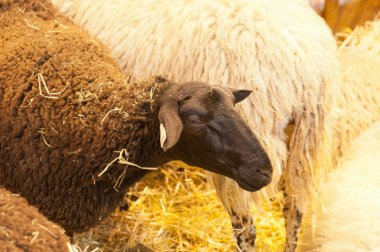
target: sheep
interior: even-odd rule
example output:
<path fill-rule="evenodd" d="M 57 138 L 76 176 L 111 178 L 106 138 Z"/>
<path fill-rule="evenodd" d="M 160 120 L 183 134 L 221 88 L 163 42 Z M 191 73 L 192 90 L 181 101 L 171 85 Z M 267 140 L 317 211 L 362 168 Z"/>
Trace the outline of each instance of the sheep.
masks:
<path fill-rule="evenodd" d="M 234 109 L 234 105 L 247 97 L 252 91 L 235 89 L 200 82 L 176 83 L 159 76 L 130 84 L 116 63 L 112 60 L 104 46 L 57 12 L 49 1 L 37 0 L 22 1 L 0 1 L 1 26 L 0 47 L 0 109 L 2 116 L 0 123 L 0 185 L 14 193 L 18 193 L 39 209 L 47 218 L 63 227 L 68 235 L 85 230 L 97 224 L 120 205 L 128 188 L 150 171 L 152 166 L 157 166 L 172 160 L 181 160 L 190 165 L 201 167 L 234 179 L 246 190 L 255 191 L 270 183 L 272 170 L 268 155 L 247 125 Z"/>
<path fill-rule="evenodd" d="M 0 187 L 0 251 L 47 251 L 51 252 L 60 251 L 68 251 L 68 247 L 69 241 L 68 237 L 64 235 L 64 231 L 57 225 L 49 221 L 34 207 L 28 204 L 26 200 Z"/>
<path fill-rule="evenodd" d="M 60 8 L 61 12 L 70 17 L 78 24 L 105 43 L 111 50 L 113 55 L 132 81 L 156 73 L 165 74 L 177 82 L 192 79 L 220 84 L 224 86 L 233 85 L 253 89 L 253 95 L 244 103 L 238 109 L 256 135 L 270 157 L 274 172 L 271 186 L 267 190 L 269 197 L 274 196 L 279 197 L 277 185 L 284 169 L 287 173 L 285 177 L 285 201 L 284 212 L 287 223 L 287 247 L 289 251 L 295 249 L 299 224 L 302 218 L 303 206 L 313 185 L 318 185 L 320 179 L 333 163 L 331 145 L 327 136 L 325 118 L 331 106 L 325 101 L 330 83 L 336 83 L 338 79 L 335 41 L 328 27 L 323 21 L 304 0 L 283 2 L 279 0 L 243 0 L 231 1 L 215 0 L 211 1 L 193 0 L 189 1 L 151 0 L 136 1 L 116 0 L 109 2 L 99 1 L 52 0 L 53 4 Z M 253 250 L 256 233 L 250 211 L 251 194 L 240 189 L 237 184 L 227 178 L 209 173 L 210 180 L 231 217 L 236 234 L 237 243 L 240 249 L 249 251 Z M 283 130 L 294 125 L 294 133 L 289 140 Z M 288 139 L 290 143 L 287 149 Z"/>
<path fill-rule="evenodd" d="M 306 224 L 303 228 L 304 234 L 301 245 L 302 250 L 329 251 L 376 251 L 379 247 L 379 229 L 373 229 L 377 226 L 369 224 L 380 221 L 370 217 L 378 215 L 379 204 L 376 193 L 379 177 L 377 170 L 379 146 L 378 136 L 380 129 L 380 31 L 380 20 L 366 23 L 365 27 L 358 27 L 353 32 L 343 43 L 339 49 L 339 59 L 341 66 L 341 81 L 337 93 L 342 95 L 334 95 L 334 110 L 328 121 L 329 126 L 332 130 L 333 155 L 340 158 L 336 165 L 337 169 L 328 174 L 327 181 L 322 184 L 315 193 L 316 195 L 311 202 L 306 218 Z M 374 122 L 378 122 L 369 129 L 362 132 Z M 372 228 L 371 232 L 364 231 Z"/>
<path fill-rule="evenodd" d="M 341 195 L 332 193 L 333 188 L 341 190 L 348 184 L 354 184 L 355 180 L 349 181 L 356 176 L 350 172 L 352 167 L 350 162 L 341 166 L 340 162 L 344 162 L 351 156 L 358 161 L 360 160 L 354 156 L 365 150 L 359 146 L 361 142 L 366 142 L 368 135 L 377 136 L 378 126 L 375 126 L 352 143 L 357 136 L 375 122 L 380 120 L 380 38 L 380 19 L 373 22 L 367 22 L 364 27 L 357 27 L 340 46 L 338 52 L 339 66 L 339 80 L 338 85 L 332 85 L 329 96 L 332 105 L 331 112 L 326 119 L 327 128 L 331 137 L 330 143 L 335 167 L 328 172 L 328 179 L 316 188 L 310 204 L 307 223 L 311 220 L 317 222 L 317 235 L 321 240 L 316 243 L 320 245 L 335 237 L 344 238 L 344 242 L 347 246 L 330 247 L 327 243 L 315 251 L 356 251 L 360 249 L 350 242 L 349 236 L 341 233 L 337 234 L 338 229 L 330 229 L 339 223 L 338 219 L 334 221 L 332 216 L 322 217 L 324 210 L 317 211 L 318 207 L 326 208 L 328 204 L 336 210 L 346 208 L 350 198 L 342 199 Z M 306 225 L 304 232 L 308 234 L 301 245 L 309 244 L 312 236 L 311 226 Z M 352 212 L 348 210 L 341 211 L 341 221 L 346 221 L 353 218 L 350 214 L 355 212 L 354 207 Z M 368 242 L 365 246 L 371 246 L 372 242 Z M 338 166 L 338 170 L 331 173 Z M 367 150 L 372 149 L 368 145 Z M 348 179 L 344 183 L 343 178 Z M 322 202 L 319 201 L 322 196 Z M 338 207 L 341 202 L 342 206 Z M 363 163 L 359 167 L 363 167 Z"/>
<path fill-rule="evenodd" d="M 304 251 L 374 251 L 379 251 L 380 247 L 380 200 L 379 196 L 380 192 L 380 173 L 378 168 L 380 159 L 380 121 L 379 121 L 362 133 L 351 143 L 349 148 L 343 155 L 337 169 L 328 175 L 328 179 L 321 187 L 317 198 L 310 208 L 310 213 L 305 215 L 308 225 L 303 227 L 304 233 L 302 240 L 300 244 Z"/>

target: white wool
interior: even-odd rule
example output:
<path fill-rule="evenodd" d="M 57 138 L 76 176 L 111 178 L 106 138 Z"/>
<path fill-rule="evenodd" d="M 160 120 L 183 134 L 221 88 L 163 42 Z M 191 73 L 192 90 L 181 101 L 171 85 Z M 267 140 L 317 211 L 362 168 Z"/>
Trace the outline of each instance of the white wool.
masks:
<path fill-rule="evenodd" d="M 301 245 L 304 251 L 380 251 L 380 172 L 379 168 L 380 162 L 380 36 L 380 19 L 368 23 L 363 27 L 356 28 L 339 49 L 339 57 L 341 69 L 340 95 L 332 96 L 334 100 L 334 112 L 328 120 L 329 127 L 333 130 L 333 144 L 336 157 L 343 155 L 336 165 L 336 170 L 329 175 L 327 181 L 317 192 L 305 216 L 306 224 L 303 228 L 304 234 Z M 376 121 L 378 122 L 370 129 L 363 131 Z M 358 138 L 357 135 L 361 132 L 364 132 Z"/>
<path fill-rule="evenodd" d="M 353 141 L 347 152 L 344 153 L 336 170 L 329 175 L 326 183 L 322 186 L 318 195 L 319 201 L 316 201 L 314 207 L 318 209 L 314 224 L 315 230 L 315 235 L 314 244 L 309 228 L 309 233 L 304 236 L 303 243 L 309 244 L 313 244 L 311 251 L 324 251 L 328 252 L 353 251 L 380 251 L 380 137 L 380 121 L 379 121 Z"/>
<path fill-rule="evenodd" d="M 349 146 L 351 140 L 370 125 L 380 119 L 380 19 L 372 22 L 368 22 L 365 26 L 356 28 L 348 38 L 343 43 L 339 50 L 338 55 L 341 69 L 340 74 L 341 79 L 338 91 L 340 95 L 332 94 L 334 106 L 333 111 L 333 116 L 327 119 L 328 128 L 333 129 L 333 148 L 337 157 Z"/>

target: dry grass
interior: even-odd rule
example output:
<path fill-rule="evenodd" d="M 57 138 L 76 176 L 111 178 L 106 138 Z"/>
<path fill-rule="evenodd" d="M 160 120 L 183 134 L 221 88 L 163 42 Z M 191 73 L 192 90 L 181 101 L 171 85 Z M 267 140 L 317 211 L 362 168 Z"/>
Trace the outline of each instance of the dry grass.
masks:
<path fill-rule="evenodd" d="M 206 181 L 203 173 L 200 169 L 187 167 L 183 168 L 173 168 L 186 166 L 181 163 L 172 163 L 172 166 L 167 166 L 159 172 L 153 172 L 131 190 L 126 199 L 130 206 L 129 211 L 118 211 L 104 221 L 100 225 L 84 234 L 76 235 L 76 240 L 81 250 L 91 251 L 97 248 L 101 251 L 128 251 L 128 247 L 133 247 L 137 244 L 143 244 L 155 251 L 232 251 L 236 250 L 229 216 Z M 272 210 L 264 203 L 261 210 L 255 209 L 255 221 L 258 232 L 257 241 L 257 251 L 281 251 L 285 240 L 284 223 L 279 202 L 272 202 Z"/>

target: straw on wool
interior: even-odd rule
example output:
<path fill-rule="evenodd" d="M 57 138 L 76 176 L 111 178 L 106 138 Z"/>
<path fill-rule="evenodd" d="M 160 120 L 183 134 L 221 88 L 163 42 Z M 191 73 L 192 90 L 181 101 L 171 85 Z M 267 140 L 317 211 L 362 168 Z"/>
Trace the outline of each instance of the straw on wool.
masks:
<path fill-rule="evenodd" d="M 68 237 L 64 233 L 63 229 L 54 223 L 50 221 L 39 212 L 38 209 L 31 205 L 22 197 L 3 188 L 0 188 L 0 251 L 20 251 L 21 248 L 26 251 L 45 251 L 50 252 L 67 250 Z"/>

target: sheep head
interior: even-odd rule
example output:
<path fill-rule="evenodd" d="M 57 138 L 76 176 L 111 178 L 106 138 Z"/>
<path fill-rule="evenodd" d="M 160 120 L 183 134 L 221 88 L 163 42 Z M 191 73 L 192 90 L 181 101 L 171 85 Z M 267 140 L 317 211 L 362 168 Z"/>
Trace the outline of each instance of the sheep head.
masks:
<path fill-rule="evenodd" d="M 167 83 L 165 88 L 163 88 L 159 98 L 160 106 L 158 117 L 160 123 L 161 147 L 165 151 L 165 155 L 171 159 L 179 159 L 190 165 L 201 167 L 207 170 L 224 175 L 233 179 L 244 189 L 250 191 L 255 191 L 270 183 L 272 174 L 272 167 L 268 156 L 253 133 L 234 108 L 235 104 L 245 99 L 252 92 L 247 90 L 236 90 L 216 85 L 209 85 L 199 82 L 190 82 L 192 83 L 176 84 Z"/>

